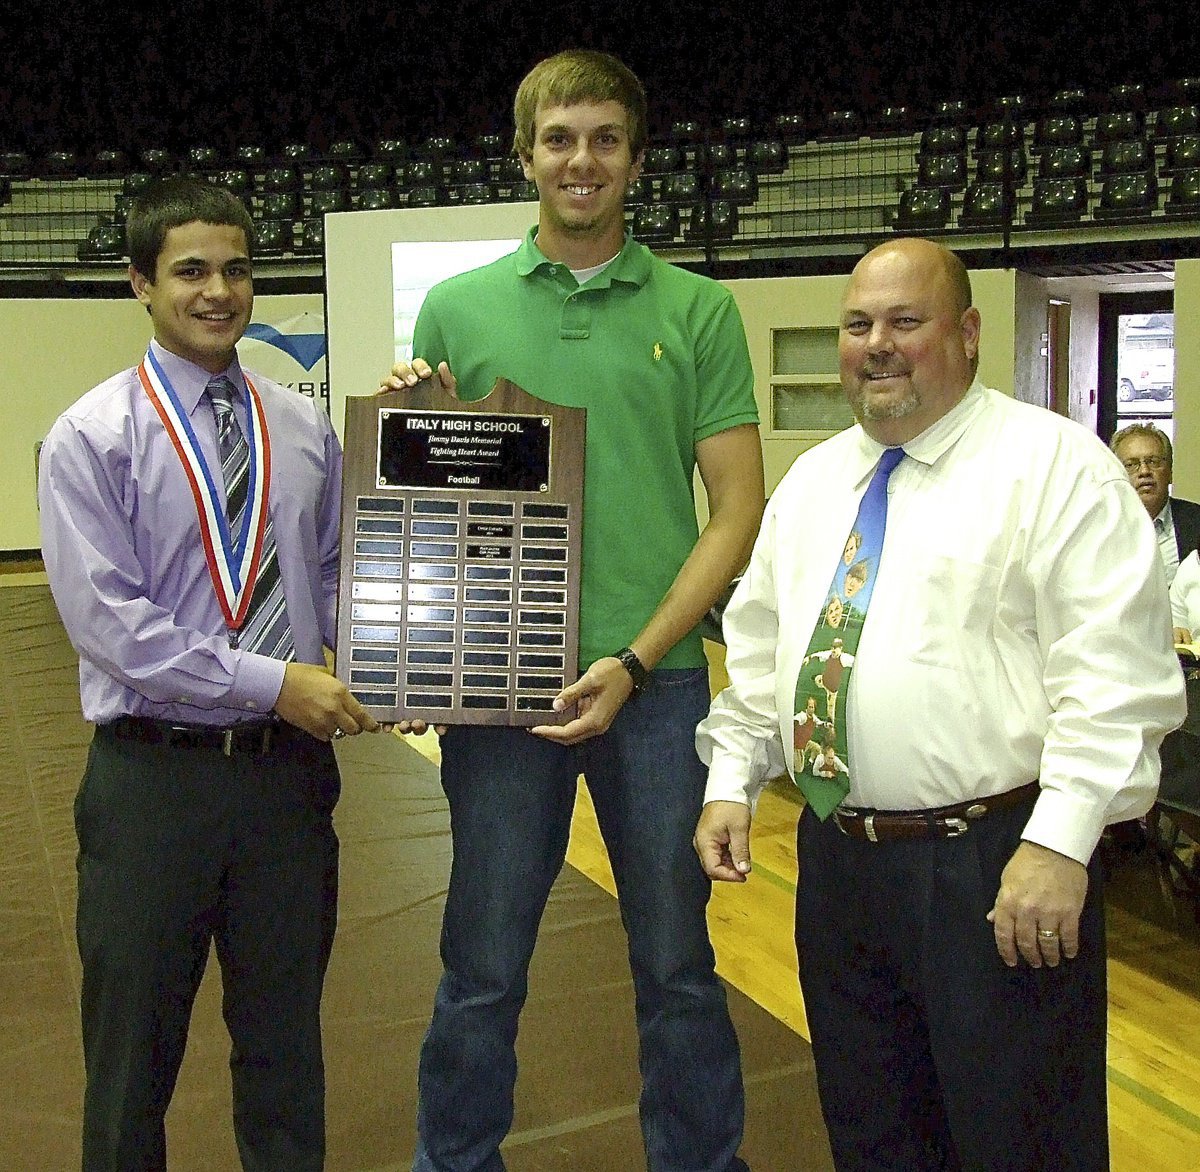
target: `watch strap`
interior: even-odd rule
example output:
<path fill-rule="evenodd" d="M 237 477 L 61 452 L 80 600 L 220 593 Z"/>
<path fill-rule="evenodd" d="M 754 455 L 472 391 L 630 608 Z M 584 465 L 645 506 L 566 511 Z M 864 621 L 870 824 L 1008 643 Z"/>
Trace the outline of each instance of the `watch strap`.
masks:
<path fill-rule="evenodd" d="M 649 683 L 649 673 L 635 652 L 630 647 L 624 647 L 614 653 L 614 657 L 625 667 L 633 682 L 633 688 L 635 692 L 642 690 Z"/>

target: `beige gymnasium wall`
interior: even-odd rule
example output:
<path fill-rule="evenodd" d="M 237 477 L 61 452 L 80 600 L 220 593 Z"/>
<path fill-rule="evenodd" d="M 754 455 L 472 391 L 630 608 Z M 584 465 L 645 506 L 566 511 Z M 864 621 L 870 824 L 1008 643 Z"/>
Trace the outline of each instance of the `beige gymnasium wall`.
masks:
<path fill-rule="evenodd" d="M 117 300 L 0 300 L 0 399 L 5 415 L 0 435 L 0 551 L 39 548 L 34 461 L 35 448 L 59 413 L 91 386 L 138 359 L 149 337 L 149 318 L 131 297 Z M 745 321 L 763 425 L 763 446 L 770 491 L 799 452 L 819 441 L 819 435 L 771 429 L 771 334 L 774 329 L 798 326 L 836 326 L 845 278 L 840 276 L 729 281 Z M 972 273 L 975 300 L 983 319 L 980 373 L 985 382 L 1011 395 L 1017 375 L 1017 274 L 1009 269 Z M 1191 390 L 1200 384 L 1200 336 L 1181 327 L 1176 333 L 1176 490 L 1182 495 L 1200 500 L 1200 397 Z M 1181 325 L 1192 319 L 1188 305 L 1200 305 L 1200 261 L 1180 261 L 1176 267 L 1176 321 Z M 259 308 L 277 319 L 313 306 L 315 294 L 258 298 Z M 1094 386 L 1095 372 L 1072 369 L 1072 375 Z M 836 382 L 835 361 L 828 378 Z"/>
<path fill-rule="evenodd" d="M 139 362 L 151 335 L 149 315 L 131 294 L 120 299 L 0 299 L 0 404 L 4 404 L 0 434 L 0 551 L 40 549 L 36 493 L 35 450 L 59 414 L 89 389 L 113 373 Z M 256 299 L 256 317 L 276 321 L 314 306 L 320 312 L 321 297 L 311 294 L 291 296 L 261 296 Z"/>

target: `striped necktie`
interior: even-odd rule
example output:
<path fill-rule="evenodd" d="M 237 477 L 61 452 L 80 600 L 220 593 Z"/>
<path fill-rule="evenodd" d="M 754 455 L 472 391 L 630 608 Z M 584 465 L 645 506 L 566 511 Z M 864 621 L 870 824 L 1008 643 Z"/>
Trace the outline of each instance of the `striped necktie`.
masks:
<path fill-rule="evenodd" d="M 797 679 L 793 725 L 794 743 L 794 781 L 822 821 L 843 801 L 849 790 L 850 769 L 845 714 L 847 687 L 865 615 L 871 596 L 882 549 L 886 522 L 888 479 L 905 454 L 901 447 L 885 448 L 861 502 L 857 516 L 839 559 Z"/>
<path fill-rule="evenodd" d="M 236 636 L 236 644 L 245 650 L 284 660 L 294 659 L 294 643 L 288 621 L 272 526 L 268 512 L 258 575 L 245 621 Z M 233 407 L 233 401 L 238 392 L 229 378 L 221 376 L 211 380 L 206 387 L 216 421 L 219 452 L 226 495 L 226 512 L 231 535 L 239 534 L 247 502 L 250 456 L 249 447 Z"/>

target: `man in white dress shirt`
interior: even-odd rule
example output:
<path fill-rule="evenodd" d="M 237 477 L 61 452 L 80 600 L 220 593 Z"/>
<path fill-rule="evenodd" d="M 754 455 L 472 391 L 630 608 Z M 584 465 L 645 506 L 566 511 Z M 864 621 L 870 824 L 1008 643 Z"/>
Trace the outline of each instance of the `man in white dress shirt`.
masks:
<path fill-rule="evenodd" d="M 793 758 L 793 705 L 800 664 L 866 485 L 885 447 L 903 446 L 905 455 L 890 477 L 886 538 L 847 690 L 849 794 L 827 821 L 805 808 L 798 834 L 797 948 L 822 1104 L 838 1169 L 1107 1170 L 1103 908 L 1094 850 L 1105 824 L 1144 813 L 1155 799 L 1161 738 L 1184 717 L 1182 678 L 1173 654 L 1166 593 L 1143 508 L 1116 460 L 1083 427 L 985 388 L 975 377 L 980 327 L 965 268 L 950 252 L 925 240 L 895 240 L 871 252 L 856 266 L 844 298 L 839 340 L 841 380 L 860 424 L 803 454 L 773 494 L 751 562 L 724 618 L 731 686 L 717 698 L 697 737 L 710 777 L 695 846 L 711 878 L 743 882 L 750 869 L 749 830 L 753 802 L 766 779 L 804 766 Z M 808 526 L 803 551 L 793 539 L 801 512 Z"/>

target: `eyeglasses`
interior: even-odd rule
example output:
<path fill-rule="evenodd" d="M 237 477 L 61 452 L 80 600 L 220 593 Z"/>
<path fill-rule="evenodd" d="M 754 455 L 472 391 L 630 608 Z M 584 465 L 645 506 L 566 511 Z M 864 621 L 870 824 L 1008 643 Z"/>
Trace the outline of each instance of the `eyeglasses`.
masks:
<path fill-rule="evenodd" d="M 1132 458 L 1123 460 L 1122 463 L 1127 473 L 1133 474 L 1137 472 L 1143 467 L 1151 471 L 1159 471 L 1167 466 L 1167 460 L 1161 456 L 1148 456 L 1141 458 Z"/>

